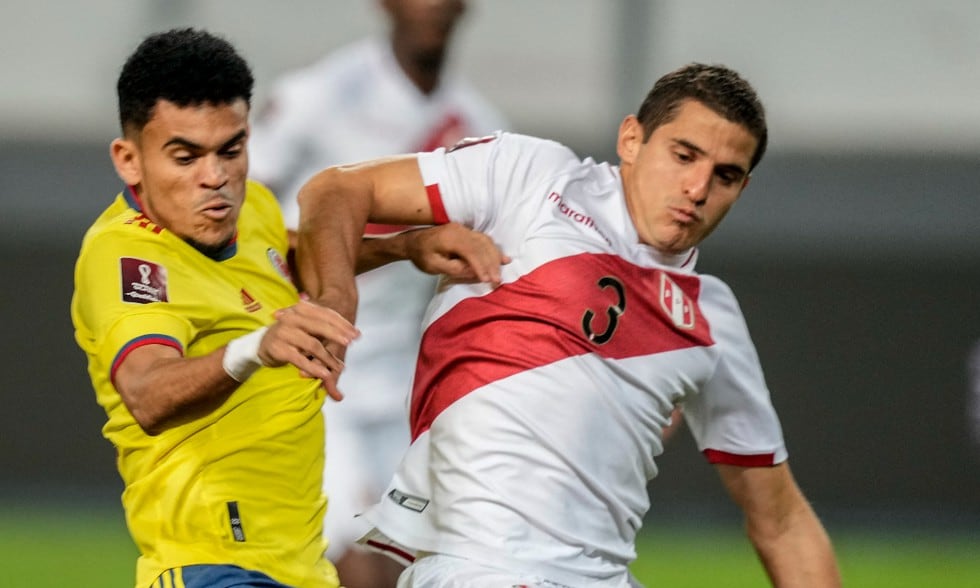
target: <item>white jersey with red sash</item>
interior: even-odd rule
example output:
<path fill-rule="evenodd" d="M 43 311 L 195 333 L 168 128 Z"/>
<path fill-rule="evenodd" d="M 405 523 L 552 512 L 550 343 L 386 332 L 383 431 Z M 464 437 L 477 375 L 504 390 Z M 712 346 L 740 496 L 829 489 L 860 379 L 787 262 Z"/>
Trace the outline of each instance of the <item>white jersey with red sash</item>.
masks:
<path fill-rule="evenodd" d="M 655 458 L 663 449 L 661 436 L 675 405 L 682 405 L 696 443 L 710 461 L 765 467 L 787 459 L 780 426 L 749 333 L 731 290 L 718 279 L 694 273 L 695 250 L 670 257 L 640 243 L 625 205 L 618 167 L 580 159 L 558 143 L 500 132 L 451 150 L 419 155 L 419 166 L 439 221 L 457 221 L 489 234 L 514 261 L 503 267 L 503 286 L 443 284 L 427 318 L 410 408 L 413 443 L 382 501 L 366 515 L 377 529 L 364 542 L 410 559 L 418 551 L 451 554 L 509 569 L 535 571 L 556 582 L 577 585 L 594 581 L 604 586 L 626 585 L 628 563 L 635 558 L 634 540 L 648 507 L 647 482 L 657 474 Z"/>

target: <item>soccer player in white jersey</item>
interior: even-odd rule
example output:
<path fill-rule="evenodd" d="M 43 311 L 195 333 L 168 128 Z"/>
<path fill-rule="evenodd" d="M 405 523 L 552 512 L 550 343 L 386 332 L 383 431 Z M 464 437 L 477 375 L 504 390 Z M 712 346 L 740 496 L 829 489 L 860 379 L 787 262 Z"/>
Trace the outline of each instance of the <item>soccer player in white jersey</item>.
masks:
<path fill-rule="evenodd" d="M 663 451 L 662 434 L 674 406 L 682 404 L 693 438 L 746 518 L 746 530 L 773 584 L 780 586 L 838 586 L 840 579 L 830 539 L 791 475 L 781 429 L 748 330 L 733 293 L 720 279 L 696 273 L 697 245 L 713 231 L 743 191 L 767 144 L 764 109 L 750 85 L 727 67 L 690 64 L 659 79 L 639 109 L 621 122 L 617 140 L 618 166 L 579 158 L 562 144 L 503 132 L 445 150 L 324 170 L 301 189 L 300 269 L 315 299 L 353 320 L 356 298 L 353 270 L 361 227 L 368 221 L 419 223 L 456 221 L 489 235 L 513 260 L 502 268 L 501 286 L 443 283 L 427 315 L 410 408 L 413 442 L 383 499 L 364 516 L 376 527 L 363 541 L 413 563 L 399 579 L 403 587 L 566 586 L 628 587 L 636 534 L 648 509 L 647 482 L 657 474 L 655 457 Z"/>
<path fill-rule="evenodd" d="M 381 3 L 390 27 L 389 36 L 367 38 L 332 53 L 308 67 L 288 73 L 272 87 L 269 103 L 255 122 L 250 144 L 252 154 L 251 175 L 269 185 L 280 199 L 287 228 L 296 230 L 298 221 L 296 193 L 305 180 L 328 165 L 450 146 L 464 137 L 489 133 L 504 127 L 503 117 L 465 81 L 444 66 L 452 34 L 465 7 L 461 0 L 385 0 Z M 357 549 L 355 541 L 368 527 L 355 517 L 381 495 L 409 441 L 406 411 L 424 311 L 433 294 L 437 278 L 420 272 L 409 263 L 394 263 L 360 276 L 359 328 L 369 335 L 350 348 L 345 365 L 345 402 L 325 404 L 328 453 L 324 482 L 329 501 L 325 522 L 329 557 L 336 562 L 342 582 L 349 588 L 391 585 L 401 570 L 388 559 Z M 368 225 L 367 236 L 382 237 L 404 229 L 393 225 Z"/>

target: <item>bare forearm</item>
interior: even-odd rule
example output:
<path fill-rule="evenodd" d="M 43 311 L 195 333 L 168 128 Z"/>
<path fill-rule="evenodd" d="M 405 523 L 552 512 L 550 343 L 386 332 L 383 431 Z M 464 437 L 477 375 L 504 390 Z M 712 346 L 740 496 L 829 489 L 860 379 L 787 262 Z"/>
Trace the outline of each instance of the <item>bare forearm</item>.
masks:
<path fill-rule="evenodd" d="M 356 308 L 356 287 L 354 283 L 358 256 L 370 206 L 370 198 L 353 198 L 340 196 L 361 187 L 344 185 L 345 173 L 337 168 L 332 168 L 319 173 L 302 188 L 299 195 L 301 217 L 296 254 L 297 268 L 303 289 L 313 299 L 328 305 L 353 323 Z"/>
<path fill-rule="evenodd" d="M 405 260 L 409 259 L 408 245 L 407 241 L 408 236 L 404 233 L 384 238 L 364 238 L 357 256 L 355 271 L 359 274 L 372 270 L 392 262 Z"/>
<path fill-rule="evenodd" d="M 178 357 L 157 359 L 150 364 L 141 366 L 125 379 L 125 386 L 120 386 L 120 393 L 134 418 L 147 433 L 156 435 L 171 427 L 203 416 L 221 405 L 240 385 L 226 373 L 221 364 L 224 348 L 206 356 L 191 358 Z"/>
<path fill-rule="evenodd" d="M 766 529 L 747 524 L 747 532 L 774 586 L 778 588 L 805 587 L 841 587 L 841 580 L 830 539 L 821 523 L 807 505 L 791 515 L 783 529 Z"/>
<path fill-rule="evenodd" d="M 726 488 L 734 501 L 744 511 L 747 532 L 774 586 L 781 588 L 792 587 L 822 587 L 834 588 L 842 585 L 830 540 L 824 528 L 797 485 L 787 462 L 770 467 L 742 467 L 720 464 L 716 467 Z"/>

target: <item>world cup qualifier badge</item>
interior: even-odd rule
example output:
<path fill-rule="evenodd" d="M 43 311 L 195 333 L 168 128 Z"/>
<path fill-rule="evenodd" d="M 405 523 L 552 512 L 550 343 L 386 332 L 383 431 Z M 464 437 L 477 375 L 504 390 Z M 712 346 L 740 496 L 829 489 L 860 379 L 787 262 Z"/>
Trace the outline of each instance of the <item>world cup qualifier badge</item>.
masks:
<path fill-rule="evenodd" d="M 168 301 L 167 288 L 167 273 L 166 268 L 156 263 L 136 258 L 122 257 L 120 261 L 122 296 L 124 302 L 143 304 Z"/>

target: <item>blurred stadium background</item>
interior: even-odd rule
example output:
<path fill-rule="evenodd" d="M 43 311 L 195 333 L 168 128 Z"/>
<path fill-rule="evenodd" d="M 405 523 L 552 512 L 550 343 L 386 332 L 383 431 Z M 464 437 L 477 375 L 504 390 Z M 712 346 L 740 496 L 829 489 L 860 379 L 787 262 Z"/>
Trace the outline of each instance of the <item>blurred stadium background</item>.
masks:
<path fill-rule="evenodd" d="M 833 534 L 858 551 L 876 551 L 853 536 L 887 537 L 926 549 L 955 541 L 964 553 L 980 554 L 980 447 L 971 446 L 967 422 L 966 352 L 980 337 L 980 7 L 972 0 L 789 3 L 771 0 L 718 3 L 701 0 L 472 0 L 453 61 L 510 116 L 516 130 L 554 138 L 598 159 L 614 158 L 615 128 L 622 116 L 634 110 L 655 77 L 687 61 L 721 62 L 736 68 L 755 84 L 769 109 L 771 150 L 740 203 L 702 250 L 701 270 L 724 276 L 737 292 L 755 338 L 784 426 L 796 476 Z M 222 33 L 240 48 L 253 65 L 257 79 L 256 107 L 275 76 L 381 26 L 374 0 L 166 0 L 15 3 L 7 0 L 0 19 L 0 244 L 0 307 L 4 316 L 0 347 L 0 511 L 0 586 L 39 586 L 38 567 L 57 560 L 70 568 L 91 558 L 51 559 L 56 550 L 98 545 L 98 553 L 130 563 L 133 549 L 123 532 L 113 451 L 100 435 L 103 416 L 88 382 L 82 355 L 74 345 L 68 312 L 73 262 L 84 229 L 120 187 L 107 156 L 107 144 L 117 133 L 114 85 L 120 63 L 143 36 L 155 30 L 191 24 Z M 718 527 L 737 531 L 738 521 L 710 468 L 683 432 L 660 461 L 662 475 L 652 486 L 648 528 Z M 128 585 L 125 566 L 119 583 L 69 570 L 51 585 Z M 663 554 L 653 532 L 639 559 L 672 568 L 686 564 Z M 948 585 L 980 586 L 977 563 Z M 920 556 L 886 546 L 896 569 Z M 843 558 L 845 579 L 861 577 L 851 551 Z M 695 563 L 700 545 L 716 557 L 714 542 L 689 541 Z M 957 568 L 941 561 L 930 568 L 934 580 Z M 906 586 L 938 585 L 905 573 Z"/>

